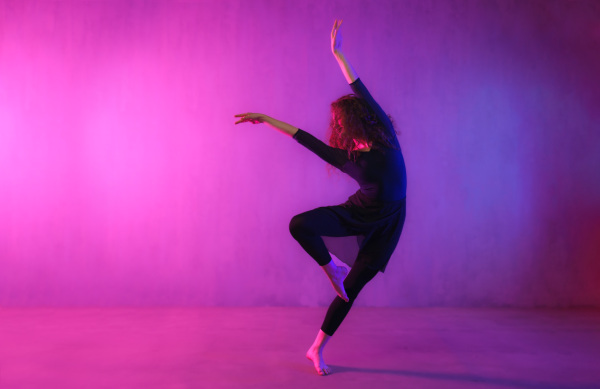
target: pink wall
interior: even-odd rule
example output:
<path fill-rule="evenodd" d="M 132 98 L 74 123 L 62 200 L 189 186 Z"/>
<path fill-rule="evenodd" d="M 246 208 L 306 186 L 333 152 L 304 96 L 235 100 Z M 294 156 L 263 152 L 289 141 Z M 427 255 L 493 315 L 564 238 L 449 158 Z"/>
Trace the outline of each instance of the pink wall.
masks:
<path fill-rule="evenodd" d="M 287 232 L 290 217 L 315 206 L 342 203 L 357 187 L 342 175 L 329 175 L 324 164 L 293 141 L 262 126 L 234 126 L 232 115 L 247 111 L 263 111 L 324 138 L 330 101 L 349 91 L 329 51 L 329 33 L 334 17 L 344 18 L 343 34 L 347 54 L 376 98 L 398 123 L 409 175 L 408 212 L 404 235 L 385 275 L 377 277 L 365 290 L 357 304 L 380 306 L 571 306 L 600 304 L 600 6 L 594 1 L 317 1 L 89 1 L 0 1 L 0 305 L 327 305 L 334 294 L 318 268 Z"/>

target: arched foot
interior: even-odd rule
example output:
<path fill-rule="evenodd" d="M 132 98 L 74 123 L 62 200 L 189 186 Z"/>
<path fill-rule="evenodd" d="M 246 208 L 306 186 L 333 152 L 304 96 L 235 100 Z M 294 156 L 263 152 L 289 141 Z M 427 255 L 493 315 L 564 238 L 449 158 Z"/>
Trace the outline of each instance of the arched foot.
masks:
<path fill-rule="evenodd" d="M 319 375 L 323 376 L 331 374 L 331 370 L 325 363 L 323 359 L 322 354 L 315 348 L 311 347 L 306 354 L 307 359 L 311 360 L 313 363 L 316 371 Z"/>

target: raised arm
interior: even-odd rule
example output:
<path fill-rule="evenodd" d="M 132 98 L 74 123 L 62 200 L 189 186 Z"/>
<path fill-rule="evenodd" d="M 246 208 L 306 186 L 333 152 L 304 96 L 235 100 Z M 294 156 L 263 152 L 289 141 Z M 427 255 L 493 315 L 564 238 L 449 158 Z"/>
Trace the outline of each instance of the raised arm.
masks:
<path fill-rule="evenodd" d="M 399 148 L 397 137 L 391 121 L 387 115 L 379 105 L 373 98 L 358 76 L 356 72 L 344 55 L 341 49 L 342 43 L 342 37 L 340 29 L 342 22 L 341 20 L 335 20 L 331 35 L 331 46 L 332 52 L 338 63 L 342 72 L 353 91 L 356 95 L 363 99 L 375 114 L 380 122 L 385 128 L 389 139 L 392 145 Z"/>
<path fill-rule="evenodd" d="M 358 79 L 358 75 L 349 62 L 342 51 L 342 37 L 340 29 L 341 23 L 342 25 L 342 20 L 335 20 L 331 34 L 331 49 L 334 56 L 337 61 L 344 76 L 349 84 L 351 84 Z"/>
<path fill-rule="evenodd" d="M 285 134 L 290 136 L 294 136 L 297 132 L 298 128 L 286 123 L 263 114 L 259 113 L 245 113 L 235 115 L 236 118 L 241 118 L 234 123 L 237 124 L 247 122 L 254 123 L 252 124 L 264 123 L 273 128 Z"/>

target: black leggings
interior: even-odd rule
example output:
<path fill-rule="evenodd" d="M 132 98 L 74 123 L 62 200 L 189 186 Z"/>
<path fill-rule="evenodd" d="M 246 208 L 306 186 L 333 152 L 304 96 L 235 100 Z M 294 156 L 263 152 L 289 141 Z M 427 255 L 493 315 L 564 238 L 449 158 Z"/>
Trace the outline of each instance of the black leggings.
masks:
<path fill-rule="evenodd" d="M 294 216 L 290 223 L 290 231 L 292 235 L 300 244 L 308 254 L 315 259 L 320 266 L 325 265 L 331 261 L 331 257 L 321 236 L 339 237 L 344 236 L 357 235 L 360 231 L 354 231 L 339 220 L 333 212 L 325 207 L 316 209 Z M 333 335 L 346 316 L 359 293 L 362 289 L 377 273 L 378 269 L 370 268 L 364 261 L 356 261 L 344 281 L 344 287 L 349 298 L 349 303 L 337 296 L 330 305 L 321 328 L 326 335 Z"/>

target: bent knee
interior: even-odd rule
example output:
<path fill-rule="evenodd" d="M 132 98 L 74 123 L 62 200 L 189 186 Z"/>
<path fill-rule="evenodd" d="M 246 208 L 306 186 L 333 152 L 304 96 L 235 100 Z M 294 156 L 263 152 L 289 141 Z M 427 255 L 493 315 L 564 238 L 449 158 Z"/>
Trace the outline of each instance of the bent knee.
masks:
<path fill-rule="evenodd" d="M 289 230 L 292 236 L 296 237 L 300 235 L 306 230 L 305 226 L 305 222 L 304 218 L 302 214 L 301 214 L 294 216 L 290 221 L 289 226 Z"/>

